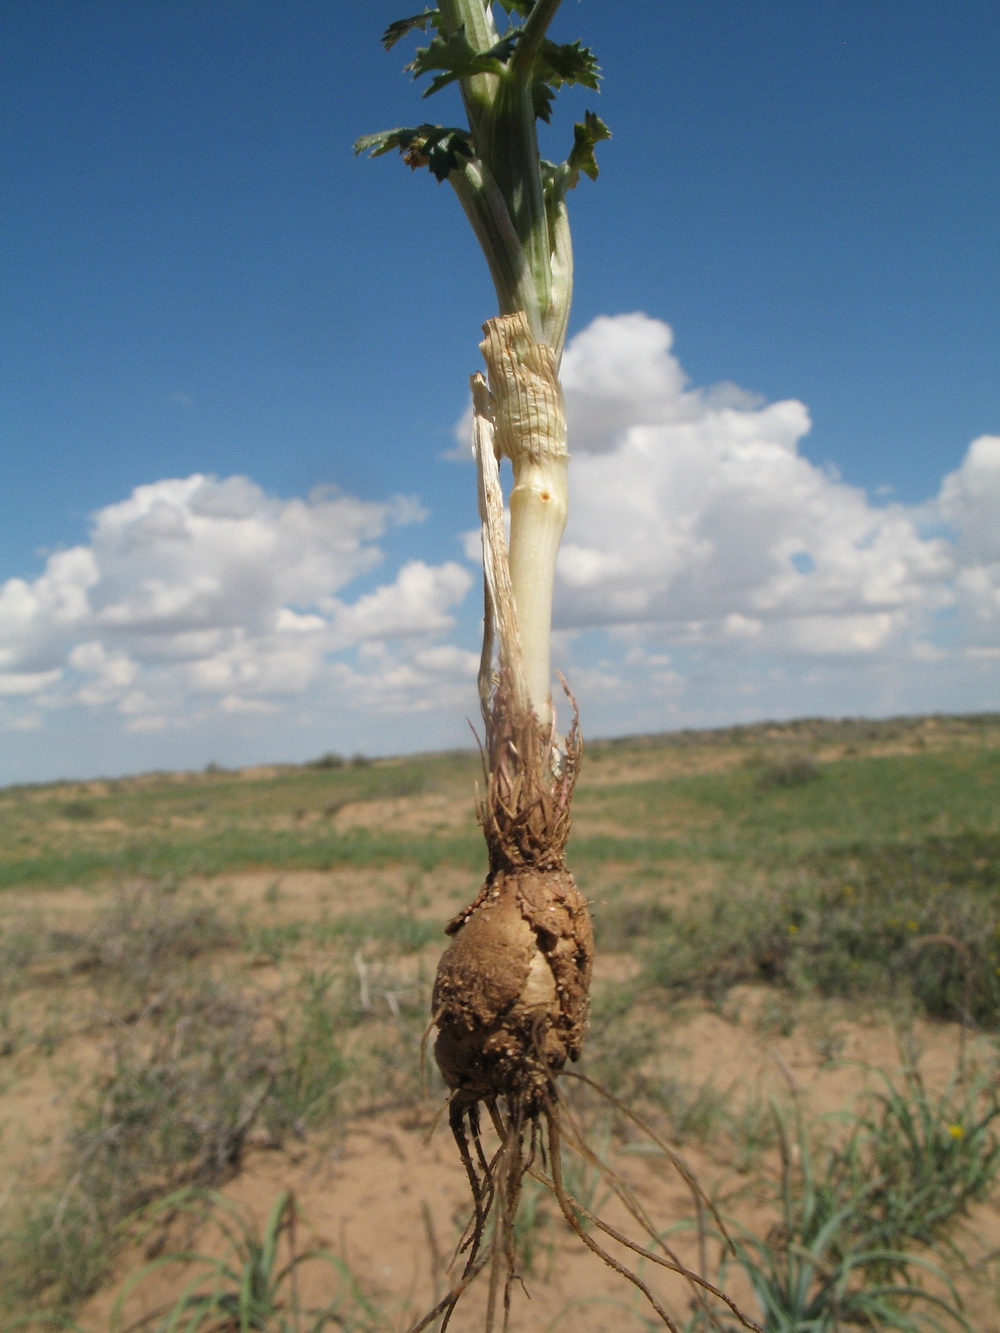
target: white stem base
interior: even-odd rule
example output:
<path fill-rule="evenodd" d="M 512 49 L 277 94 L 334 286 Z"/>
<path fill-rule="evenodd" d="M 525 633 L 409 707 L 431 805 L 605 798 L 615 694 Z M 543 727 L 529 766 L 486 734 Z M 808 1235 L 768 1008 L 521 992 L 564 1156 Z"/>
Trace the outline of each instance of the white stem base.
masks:
<path fill-rule="evenodd" d="M 484 325 L 485 341 L 480 345 L 489 371 L 496 453 L 510 458 L 515 481 L 510 497 L 511 527 L 509 549 L 509 573 L 528 700 L 543 727 L 552 722 L 550 649 L 552 598 L 557 553 L 568 511 L 566 420 L 555 355 L 549 345 L 534 341 L 526 316 L 519 314 L 495 318 Z"/>

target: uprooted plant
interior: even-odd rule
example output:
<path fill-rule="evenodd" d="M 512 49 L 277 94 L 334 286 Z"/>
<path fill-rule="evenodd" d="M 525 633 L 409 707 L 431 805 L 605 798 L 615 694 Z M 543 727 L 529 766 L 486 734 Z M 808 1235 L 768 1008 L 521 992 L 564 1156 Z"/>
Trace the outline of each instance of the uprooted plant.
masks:
<path fill-rule="evenodd" d="M 355 149 L 375 156 L 397 149 L 411 168 L 425 167 L 453 187 L 482 247 L 496 290 L 501 314 L 485 323 L 481 349 L 488 372 L 472 376 L 473 432 L 483 550 L 485 613 L 479 687 L 484 723 L 485 792 L 479 808 L 489 853 L 489 870 L 479 895 L 446 928 L 452 940 L 439 965 L 433 1000 L 437 1062 L 450 1092 L 448 1117 L 474 1195 L 474 1216 L 464 1242 L 465 1266 L 459 1283 L 418 1328 L 450 1315 L 463 1291 L 479 1272 L 490 1269 L 486 1328 L 493 1328 L 501 1301 L 505 1326 L 515 1268 L 513 1226 L 524 1175 L 530 1171 L 554 1190 L 565 1218 L 582 1239 L 654 1298 L 639 1278 L 611 1259 L 580 1224 L 584 1211 L 565 1193 L 560 1173 L 561 1107 L 555 1076 L 580 1054 L 588 1011 L 594 940 L 588 909 L 566 865 L 570 804 L 581 753 L 575 706 L 567 734 L 558 732 L 551 697 L 551 610 L 556 557 L 567 514 L 567 429 L 559 372 L 572 292 L 572 256 L 565 197 L 583 174 L 596 179 L 595 145 L 610 133 L 591 111 L 575 126 L 572 150 L 558 166 L 539 158 L 537 120 L 549 121 L 554 94 L 565 84 L 597 89 L 599 71 L 593 54 L 578 42 L 558 45 L 546 36 L 559 0 L 443 0 L 438 7 L 391 24 L 382 38 L 387 50 L 416 29 L 432 35 L 406 68 L 432 78 L 424 96 L 457 82 L 465 106 L 467 129 L 423 123 L 362 137 Z M 504 457 L 511 463 L 510 536 L 506 541 L 499 465 Z M 484 1107 L 500 1142 L 489 1158 L 479 1132 Z"/>

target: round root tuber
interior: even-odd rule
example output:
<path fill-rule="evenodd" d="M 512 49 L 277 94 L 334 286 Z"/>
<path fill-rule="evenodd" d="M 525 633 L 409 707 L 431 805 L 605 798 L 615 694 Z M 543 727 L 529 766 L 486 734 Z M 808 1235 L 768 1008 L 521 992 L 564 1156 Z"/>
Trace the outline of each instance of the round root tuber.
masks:
<path fill-rule="evenodd" d="M 452 939 L 439 964 L 433 1002 L 438 1031 L 434 1054 L 445 1081 L 457 1100 L 468 1103 L 502 1097 L 520 1100 L 530 1115 L 552 1091 L 554 1073 L 580 1054 L 589 1008 L 588 993 L 593 960 L 593 933 L 586 903 L 565 867 L 534 867 L 492 872 L 475 901 L 446 927 Z"/>

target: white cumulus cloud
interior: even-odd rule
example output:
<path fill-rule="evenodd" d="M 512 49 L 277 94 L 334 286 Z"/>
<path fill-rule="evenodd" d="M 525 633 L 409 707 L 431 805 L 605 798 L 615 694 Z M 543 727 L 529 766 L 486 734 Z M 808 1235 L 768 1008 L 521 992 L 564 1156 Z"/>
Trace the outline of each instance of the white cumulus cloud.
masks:
<path fill-rule="evenodd" d="M 956 586 L 973 653 L 1000 647 L 1000 436 L 984 435 L 973 441 L 960 468 L 944 477 L 938 504 L 941 514 L 957 531 L 956 545 L 959 564 Z"/>
<path fill-rule="evenodd" d="M 384 558 L 377 542 L 389 529 L 424 517 L 416 501 L 399 498 L 374 503 L 329 490 L 290 500 L 269 496 L 247 477 L 215 478 L 198 474 L 139 486 L 127 498 L 94 514 L 88 543 L 51 556 L 35 581 L 13 578 L 0 585 L 0 696 L 49 709 L 114 708 L 134 731 L 196 725 L 206 710 L 230 716 L 265 715 L 280 709 L 282 701 L 334 680 L 334 658 L 376 639 L 403 666 L 453 627 L 455 610 L 473 582 L 469 570 L 453 561 L 437 566 L 411 560 L 385 583 L 350 600 L 345 594 L 359 577 L 369 575 Z M 19 715 L 8 712 L 6 726 L 16 725 Z"/>
<path fill-rule="evenodd" d="M 944 537 L 923 535 L 916 515 L 899 505 L 875 506 L 862 490 L 843 483 L 805 458 L 797 447 L 811 426 L 806 406 L 794 400 L 765 405 L 731 390 L 716 394 L 693 391 L 671 350 L 672 336 L 668 326 L 643 314 L 598 319 L 567 348 L 565 382 L 572 454 L 571 515 L 559 564 L 558 622 L 564 627 L 643 626 L 663 639 L 759 652 L 768 648 L 808 654 L 873 653 L 922 628 L 924 615 L 949 602 L 953 551 Z"/>

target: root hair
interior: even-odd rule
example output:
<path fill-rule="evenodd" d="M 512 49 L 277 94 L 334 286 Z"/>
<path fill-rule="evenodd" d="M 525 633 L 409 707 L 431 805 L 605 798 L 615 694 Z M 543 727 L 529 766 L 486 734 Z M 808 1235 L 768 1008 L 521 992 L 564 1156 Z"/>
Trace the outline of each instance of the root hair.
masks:
<path fill-rule="evenodd" d="M 528 1175 L 550 1191 L 570 1229 L 602 1262 L 639 1290 L 666 1329 L 680 1333 L 680 1328 L 645 1279 L 601 1244 L 584 1223 L 636 1256 L 685 1279 L 700 1310 L 716 1329 L 722 1329 L 706 1298 L 711 1297 L 722 1303 L 748 1333 L 763 1333 L 759 1325 L 719 1288 L 683 1263 L 658 1232 L 625 1180 L 589 1146 L 574 1114 L 560 1096 L 553 1077 L 543 1099 L 512 1098 L 471 1101 L 454 1092 L 448 1104 L 449 1123 L 470 1187 L 474 1209 L 457 1247 L 452 1264 L 465 1255 L 460 1277 L 447 1294 L 407 1332 L 421 1333 L 441 1317 L 441 1333 L 445 1333 L 461 1297 L 480 1274 L 489 1269 L 484 1333 L 508 1333 L 513 1287 L 523 1281 L 517 1269 L 514 1228 L 524 1180 Z M 564 1143 L 597 1170 L 656 1248 L 641 1244 L 593 1212 L 567 1190 L 563 1176 L 562 1155 Z M 658 1146 L 681 1175 L 698 1204 L 700 1217 L 706 1205 L 718 1222 L 725 1240 L 731 1245 L 715 1209 L 684 1162 L 630 1109 L 586 1075 L 572 1074 L 618 1108 Z M 482 1145 L 480 1107 L 485 1106 L 499 1145 L 490 1158 Z"/>

